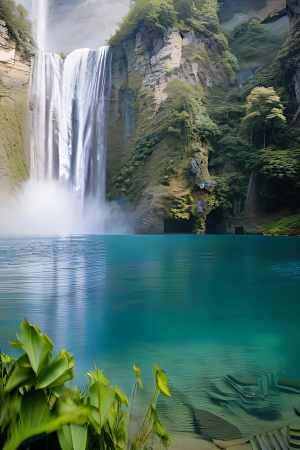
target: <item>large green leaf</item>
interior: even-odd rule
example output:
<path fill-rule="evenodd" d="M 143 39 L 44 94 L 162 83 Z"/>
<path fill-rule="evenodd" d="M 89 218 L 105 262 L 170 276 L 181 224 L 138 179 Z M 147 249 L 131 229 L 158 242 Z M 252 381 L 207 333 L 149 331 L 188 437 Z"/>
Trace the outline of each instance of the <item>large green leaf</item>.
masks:
<path fill-rule="evenodd" d="M 114 403 L 116 398 L 116 393 L 114 389 L 104 384 L 98 381 L 91 385 L 89 391 L 89 395 L 91 410 L 90 422 L 96 433 L 100 434 L 101 430 L 107 419 L 108 414 L 113 410 Z"/>
<path fill-rule="evenodd" d="M 48 406 L 46 397 L 42 391 L 36 391 L 32 390 L 23 396 L 20 410 L 18 415 L 11 422 L 8 431 L 8 438 L 4 445 L 3 450 L 17 450 L 22 443 L 31 441 L 40 436 L 54 432 L 60 429 L 61 426 L 71 423 L 79 425 L 84 425 L 87 421 L 89 413 L 89 409 L 76 406 L 70 399 L 64 400 L 58 400 L 63 407 L 58 408 L 61 412 L 55 416 L 54 412 Z"/>
<path fill-rule="evenodd" d="M 15 362 L 14 367 L 8 379 L 6 386 L 6 392 L 9 393 L 14 389 L 22 386 L 26 386 L 34 384 L 36 379 L 36 375 L 33 370 L 30 363 L 28 356 L 24 354 Z"/>
<path fill-rule="evenodd" d="M 57 434 L 60 445 L 62 450 L 85 450 L 87 445 L 87 433 L 88 429 L 87 425 L 79 426 L 81 425 L 76 425 L 70 424 L 72 425 L 66 425 L 61 427 L 61 430 L 58 430 Z"/>
<path fill-rule="evenodd" d="M 5 428 L 13 421 L 15 416 L 17 416 L 21 406 L 21 395 L 18 394 L 20 393 L 15 393 L 9 396 L 6 396 L 3 402 L 1 402 L 0 413 L 0 435 L 4 432 Z"/>
<path fill-rule="evenodd" d="M 116 450 L 125 450 L 127 442 L 127 434 L 129 419 L 129 413 L 122 410 L 117 411 L 111 411 L 108 415 L 107 423 L 104 425 L 104 429 L 109 436 Z"/>
<path fill-rule="evenodd" d="M 61 385 L 70 380 L 74 378 L 74 374 L 73 370 L 74 364 L 74 357 L 68 354 L 66 350 L 62 350 L 59 354 L 50 364 L 43 367 L 39 375 L 38 380 L 36 384 L 36 389 L 41 389 L 47 387 L 55 387 Z"/>
<path fill-rule="evenodd" d="M 151 419 L 153 419 L 153 423 L 152 428 L 153 432 L 159 437 L 162 443 L 165 447 L 169 446 L 171 443 L 170 437 L 159 420 L 158 415 L 156 410 L 153 406 L 151 409 Z"/>
<path fill-rule="evenodd" d="M 117 388 L 117 385 L 114 389 L 116 394 L 116 396 L 119 402 L 125 406 L 125 407 L 129 408 L 129 402 L 127 396 Z"/>
<path fill-rule="evenodd" d="M 60 444 L 62 450 L 85 450 L 87 443 L 87 425 L 82 425 L 70 424 L 62 426 L 60 430 L 59 429 L 57 433 Z M 72 395 L 72 401 L 77 405 L 82 407 L 86 399 L 84 395 L 82 397 L 76 385 L 75 388 L 70 392 Z M 57 413 L 62 415 L 69 412 L 70 404 L 72 409 L 73 407 L 73 403 L 69 404 L 70 403 L 59 401 L 57 405 Z"/>
<path fill-rule="evenodd" d="M 50 353 L 53 349 L 52 341 L 46 335 L 42 335 L 40 331 L 36 325 L 31 325 L 26 319 L 21 323 L 21 328 L 23 333 L 19 335 L 17 334 L 19 345 L 16 341 L 12 342 L 13 347 L 21 348 L 27 355 L 29 359 L 32 368 L 36 375 L 38 375 L 44 361 L 48 358 Z"/>
<path fill-rule="evenodd" d="M 157 388 L 165 395 L 169 397 L 171 397 L 171 395 L 168 386 L 169 386 L 169 382 L 167 378 L 166 373 L 161 369 L 154 363 L 153 362 L 154 372 L 155 372 L 156 384 Z"/>
<path fill-rule="evenodd" d="M 50 350 L 53 347 L 49 343 L 48 337 L 38 334 L 34 325 L 27 325 L 24 320 L 22 327 L 25 331 L 23 336 L 19 338 L 23 349 L 26 353 L 19 358 L 15 364 L 15 368 L 8 381 L 6 389 L 8 393 L 13 389 L 22 386 L 29 386 L 33 385 L 35 389 L 52 388 L 62 385 L 66 382 L 74 378 L 73 366 L 74 368 L 74 357 L 68 354 L 66 350 L 62 350 L 52 362 Z M 31 347 L 34 347 L 34 342 L 38 342 L 39 349 L 36 351 Z M 35 369 L 32 365 L 33 360 L 35 364 Z M 29 335 L 33 338 L 28 337 Z"/>

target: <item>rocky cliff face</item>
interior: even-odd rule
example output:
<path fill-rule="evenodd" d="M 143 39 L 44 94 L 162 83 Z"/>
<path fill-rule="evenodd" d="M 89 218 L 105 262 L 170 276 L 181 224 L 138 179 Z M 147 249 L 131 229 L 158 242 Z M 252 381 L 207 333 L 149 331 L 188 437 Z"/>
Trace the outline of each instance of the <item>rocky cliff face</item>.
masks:
<path fill-rule="evenodd" d="M 16 49 L 15 43 L 9 40 L 8 34 L 5 26 L 5 22 L 0 21 L 0 121 L 1 125 L 0 130 L 0 198 L 2 199 L 11 193 L 18 182 L 25 180 L 28 176 L 29 154 L 29 92 L 30 64 L 23 60 Z"/>
<path fill-rule="evenodd" d="M 300 127 L 300 54 L 300 4 L 299 0 L 287 0 L 286 6 L 287 8 L 287 13 L 289 20 L 289 32 L 287 41 L 279 55 L 279 59 L 284 68 L 287 88 L 294 91 L 295 103 L 298 106 L 295 112 L 293 121 L 297 127 Z"/>
<path fill-rule="evenodd" d="M 298 30 L 299 32 L 300 18 L 300 4 L 299 0 L 287 0 L 287 13 L 289 18 L 290 26 L 289 38 L 290 38 L 294 37 L 297 32 Z"/>
<path fill-rule="evenodd" d="M 169 29 L 167 33 L 157 31 L 150 33 L 142 27 L 139 31 L 133 34 L 118 45 L 112 47 L 112 88 L 107 166 L 107 186 L 108 198 L 121 197 L 134 204 L 137 233 L 156 234 L 163 233 L 166 219 L 185 222 L 191 218 L 197 206 L 200 213 L 197 228 L 200 233 L 205 229 L 205 217 L 209 209 L 209 194 L 204 188 L 212 184 L 207 168 L 208 156 L 207 146 L 202 142 L 190 144 L 166 132 L 172 109 L 166 87 L 174 80 L 179 80 L 187 86 L 194 86 L 203 92 L 216 83 L 228 78 L 228 72 L 218 56 L 217 44 L 211 39 L 197 36 L 192 30 Z"/>

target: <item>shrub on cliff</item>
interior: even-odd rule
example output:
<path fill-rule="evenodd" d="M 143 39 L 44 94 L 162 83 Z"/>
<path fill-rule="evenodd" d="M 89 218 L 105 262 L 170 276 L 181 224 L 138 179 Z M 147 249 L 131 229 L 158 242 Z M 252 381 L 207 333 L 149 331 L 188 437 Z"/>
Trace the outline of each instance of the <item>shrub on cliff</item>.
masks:
<path fill-rule="evenodd" d="M 127 15 L 123 17 L 122 22 L 118 24 L 119 28 L 116 32 L 114 36 L 111 37 L 108 43 L 112 45 L 118 42 L 131 33 L 138 30 L 143 24 L 150 30 L 158 29 L 163 30 L 175 26 L 177 21 L 173 3 L 173 0 L 132 0 L 130 10 Z"/>
<path fill-rule="evenodd" d="M 26 9 L 21 5 L 17 6 L 14 0 L 6 0 L 0 2 L 0 19 L 4 21 L 6 25 L 10 39 L 16 43 L 16 47 L 21 53 L 22 57 L 27 60 L 30 60 L 31 56 L 32 56 L 35 45 L 32 35 L 31 21 L 28 18 L 28 13 Z"/>
<path fill-rule="evenodd" d="M 175 79 L 170 82 L 164 90 L 172 100 L 172 106 L 173 110 L 171 119 L 169 121 L 169 132 L 178 134 L 186 137 L 186 146 L 188 146 L 190 140 L 194 141 L 205 140 L 209 135 L 218 133 L 218 127 L 209 117 L 203 102 L 203 90 L 199 86 L 193 85 L 189 86 L 184 82 L 178 79 Z"/>

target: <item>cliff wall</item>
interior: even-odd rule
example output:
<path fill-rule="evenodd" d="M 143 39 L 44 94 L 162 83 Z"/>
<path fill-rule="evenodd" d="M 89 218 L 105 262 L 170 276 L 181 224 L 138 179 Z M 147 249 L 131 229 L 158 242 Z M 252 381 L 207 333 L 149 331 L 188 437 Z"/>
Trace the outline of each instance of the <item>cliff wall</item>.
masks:
<path fill-rule="evenodd" d="M 212 182 L 207 168 L 208 160 L 208 149 L 204 139 L 191 140 L 178 134 L 168 132 L 174 107 L 172 102 L 176 96 L 168 87 L 173 86 L 173 90 L 179 94 L 185 90 L 194 89 L 193 94 L 205 115 L 205 93 L 207 89 L 232 75 L 232 68 L 222 62 L 217 42 L 212 39 L 196 33 L 192 30 L 169 29 L 165 32 L 158 30 L 151 32 L 142 26 L 137 32 L 133 33 L 117 45 L 112 47 L 112 86 L 107 166 L 107 191 L 109 199 L 120 197 L 135 205 L 135 217 L 137 232 L 148 234 L 159 234 L 164 232 L 166 220 L 182 223 L 190 222 L 188 227 L 190 231 L 203 232 L 205 228 L 205 218 L 212 202 L 211 195 L 207 188 L 211 188 Z M 197 222 L 192 230 L 192 221 Z"/>
<path fill-rule="evenodd" d="M 295 98 L 295 113 L 293 123 L 300 128 L 300 53 L 300 4 L 299 0 L 287 0 L 286 4 L 288 19 L 289 17 L 289 32 L 287 40 L 281 51 L 279 52 L 278 59 L 281 63 L 284 69 L 287 89 L 289 89 L 290 95 Z"/>
<path fill-rule="evenodd" d="M 10 194 L 18 183 L 28 178 L 29 156 L 29 92 L 30 64 L 21 58 L 14 42 L 9 40 L 5 22 L 0 21 L 0 121 L 1 125 L 0 130 L 0 196 L 2 199 Z"/>

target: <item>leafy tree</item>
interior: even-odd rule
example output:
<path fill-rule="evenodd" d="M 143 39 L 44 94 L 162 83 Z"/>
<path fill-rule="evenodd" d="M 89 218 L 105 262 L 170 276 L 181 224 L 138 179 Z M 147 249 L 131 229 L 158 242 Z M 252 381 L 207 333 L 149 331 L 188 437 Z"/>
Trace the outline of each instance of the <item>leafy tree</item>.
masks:
<path fill-rule="evenodd" d="M 0 19 L 4 20 L 10 37 L 16 44 L 16 48 L 20 51 L 22 56 L 27 60 L 29 60 L 33 54 L 35 45 L 32 35 L 32 26 L 30 21 L 28 18 L 28 11 L 21 5 L 17 6 L 14 0 L 5 0 L 0 2 Z"/>
<path fill-rule="evenodd" d="M 241 125 L 246 128 L 250 128 L 251 132 L 251 144 L 252 146 L 253 129 L 258 131 L 258 133 L 263 132 L 263 148 L 266 148 L 266 131 L 269 126 L 281 122 L 281 123 L 287 121 L 283 113 L 284 107 L 280 101 L 280 99 L 272 87 L 267 88 L 263 87 L 255 87 L 247 98 L 246 106 L 246 116 L 242 119 Z"/>

